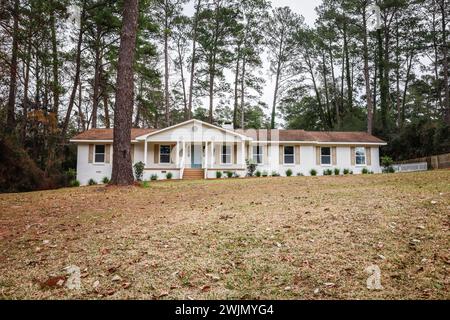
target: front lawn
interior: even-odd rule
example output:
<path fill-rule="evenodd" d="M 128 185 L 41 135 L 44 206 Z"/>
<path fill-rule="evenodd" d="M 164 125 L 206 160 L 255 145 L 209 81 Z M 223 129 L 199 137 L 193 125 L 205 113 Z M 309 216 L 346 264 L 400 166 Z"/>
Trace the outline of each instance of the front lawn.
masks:
<path fill-rule="evenodd" d="M 0 299 L 126 298 L 149 299 L 395 299 L 449 299 L 450 239 L 449 235 L 450 201 L 450 170 L 419 173 L 334 177 L 309 177 L 234 179 L 150 183 L 148 188 L 119 188 L 96 186 L 17 194 L 0 194 Z M 65 266 L 78 266 L 81 271 L 81 290 L 69 290 L 64 285 Z M 377 264 L 381 271 L 382 290 L 375 291 L 366 289 L 366 267 Z"/>

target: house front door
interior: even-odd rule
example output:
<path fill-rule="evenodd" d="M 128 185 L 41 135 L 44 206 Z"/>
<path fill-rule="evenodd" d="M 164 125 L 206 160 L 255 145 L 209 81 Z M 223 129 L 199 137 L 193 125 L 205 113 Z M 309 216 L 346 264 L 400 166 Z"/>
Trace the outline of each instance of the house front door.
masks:
<path fill-rule="evenodd" d="M 200 145 L 192 144 L 191 147 L 191 168 L 201 168 L 202 166 L 202 146 Z"/>

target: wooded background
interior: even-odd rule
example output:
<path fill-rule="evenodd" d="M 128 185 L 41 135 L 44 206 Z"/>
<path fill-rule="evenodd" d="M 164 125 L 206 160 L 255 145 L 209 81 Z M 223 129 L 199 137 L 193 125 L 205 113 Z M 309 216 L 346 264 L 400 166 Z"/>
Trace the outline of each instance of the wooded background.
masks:
<path fill-rule="evenodd" d="M 314 26 L 307 26 L 302 16 L 288 8 L 273 8 L 268 0 L 140 0 L 139 5 L 138 31 L 134 61 L 134 126 L 160 128 L 193 118 L 215 123 L 231 120 L 236 128 L 276 128 L 345 131 L 368 131 L 388 141 L 388 146 L 381 151 L 397 160 L 427 156 L 450 151 L 450 120 L 448 66 L 448 24 L 449 2 L 444 0 L 324 0 L 317 9 L 317 19 Z M 114 113 L 119 41 L 122 22 L 123 1 L 63 0 L 0 0 L 0 123 L 0 185 L 15 175 L 28 175 L 20 189 L 33 189 L 37 181 L 52 177 L 45 187 L 63 185 L 67 179 L 67 170 L 75 167 L 75 150 L 67 141 L 76 133 L 91 128 L 112 127 Z M 261 100 L 264 84 L 270 75 L 275 83 L 272 102 L 268 105 Z M 374 17 L 369 7 L 376 4 L 380 7 L 381 29 L 369 30 L 369 20 Z M 186 6 L 194 7 L 193 16 L 185 16 Z M 267 60 L 270 64 L 269 76 L 263 71 Z"/>

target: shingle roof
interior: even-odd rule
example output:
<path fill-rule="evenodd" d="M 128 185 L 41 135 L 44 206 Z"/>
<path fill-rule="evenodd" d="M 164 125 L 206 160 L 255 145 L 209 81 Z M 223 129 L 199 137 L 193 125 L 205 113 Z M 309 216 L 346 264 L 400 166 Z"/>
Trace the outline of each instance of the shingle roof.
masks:
<path fill-rule="evenodd" d="M 255 140 L 264 141 L 295 141 L 318 142 L 353 142 L 376 143 L 385 143 L 384 141 L 376 137 L 365 132 L 326 132 L 316 131 L 294 130 L 253 130 L 236 130 L 237 132 L 250 137 Z"/>
<path fill-rule="evenodd" d="M 94 140 L 92 141 L 101 140 L 113 140 L 113 129 L 101 129 L 97 128 L 95 129 L 91 129 L 83 132 L 79 134 L 72 138 L 72 140 Z M 131 139 L 133 140 L 140 136 L 156 131 L 158 129 L 144 129 L 135 128 L 131 129 Z"/>
<path fill-rule="evenodd" d="M 242 134 L 258 141 L 283 141 L 287 142 L 292 141 L 319 142 L 336 142 L 343 143 L 347 142 L 352 143 L 385 143 L 384 141 L 376 137 L 365 132 L 324 132 L 316 131 L 294 130 L 251 130 L 235 130 L 237 133 Z M 113 129 L 90 129 L 79 134 L 72 138 L 72 140 L 90 140 L 94 141 L 99 140 L 113 140 Z M 131 134 L 131 139 L 133 140 L 140 136 L 157 131 L 159 129 L 132 129 Z"/>

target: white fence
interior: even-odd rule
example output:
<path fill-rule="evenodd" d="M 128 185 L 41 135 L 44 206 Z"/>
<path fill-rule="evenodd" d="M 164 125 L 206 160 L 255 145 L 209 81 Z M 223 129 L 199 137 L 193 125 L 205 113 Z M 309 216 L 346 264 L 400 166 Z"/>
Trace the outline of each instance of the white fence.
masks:
<path fill-rule="evenodd" d="M 395 172 L 409 172 L 422 171 L 426 171 L 428 170 L 428 166 L 427 162 L 419 162 L 421 163 L 417 163 L 399 164 L 393 165 Z"/>

